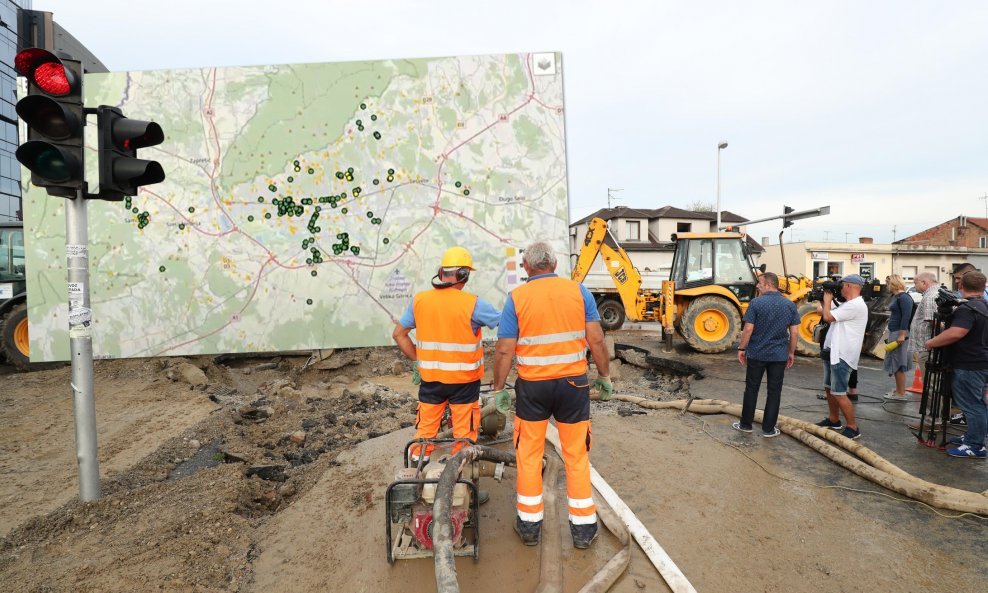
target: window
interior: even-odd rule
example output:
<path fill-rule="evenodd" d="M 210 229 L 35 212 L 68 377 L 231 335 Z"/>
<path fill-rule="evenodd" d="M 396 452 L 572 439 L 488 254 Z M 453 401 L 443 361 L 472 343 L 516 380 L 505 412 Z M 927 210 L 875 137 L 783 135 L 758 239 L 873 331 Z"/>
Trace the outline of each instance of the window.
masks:
<path fill-rule="evenodd" d="M 705 280 L 710 281 L 713 276 L 712 249 L 713 245 L 711 240 L 708 239 L 704 240 L 690 240 L 688 248 L 686 266 L 686 282 L 691 282 Z"/>
<path fill-rule="evenodd" d="M 627 221 L 627 240 L 641 240 L 640 231 L 640 221 Z"/>
<path fill-rule="evenodd" d="M 902 266 L 901 270 L 901 274 L 904 280 L 913 280 L 918 272 L 918 266 Z"/>
<path fill-rule="evenodd" d="M 715 283 L 722 284 L 754 283 L 754 279 L 752 271 L 748 264 L 748 260 L 742 248 L 741 242 L 735 239 L 715 240 L 716 263 L 715 268 Z"/>
<path fill-rule="evenodd" d="M 830 276 L 834 275 L 843 276 L 843 262 L 839 261 L 834 262 L 827 262 L 827 275 Z"/>
<path fill-rule="evenodd" d="M 677 233 L 691 232 L 692 223 L 679 222 L 677 225 Z"/>
<path fill-rule="evenodd" d="M 988 248 L 988 237 L 982 236 L 979 239 L 979 248 Z"/>

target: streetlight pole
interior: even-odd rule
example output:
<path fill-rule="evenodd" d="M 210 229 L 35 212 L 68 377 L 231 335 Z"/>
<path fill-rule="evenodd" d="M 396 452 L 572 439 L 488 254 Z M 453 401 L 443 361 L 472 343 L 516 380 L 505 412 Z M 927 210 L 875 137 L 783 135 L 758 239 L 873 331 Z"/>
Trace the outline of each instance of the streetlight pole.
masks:
<path fill-rule="evenodd" d="M 717 193 L 716 216 L 716 226 L 714 230 L 715 232 L 719 232 L 721 225 L 720 189 L 720 158 L 721 150 L 727 148 L 728 144 L 727 142 L 722 142 L 718 144 L 717 161 Z"/>

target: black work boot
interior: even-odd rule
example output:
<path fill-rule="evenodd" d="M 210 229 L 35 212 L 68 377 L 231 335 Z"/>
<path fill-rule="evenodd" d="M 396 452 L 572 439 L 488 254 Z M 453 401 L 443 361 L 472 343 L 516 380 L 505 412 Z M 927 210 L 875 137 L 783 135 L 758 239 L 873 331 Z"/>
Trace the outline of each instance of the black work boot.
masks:
<path fill-rule="evenodd" d="M 541 531 L 542 521 L 531 522 L 522 520 L 521 518 L 516 516 L 516 521 L 514 525 L 514 529 L 526 546 L 532 546 L 539 545 L 541 540 Z"/>
<path fill-rule="evenodd" d="M 576 549 L 588 549 L 598 537 L 598 525 L 596 521 L 591 524 L 578 525 L 570 523 L 571 534 L 573 539 L 573 544 Z"/>

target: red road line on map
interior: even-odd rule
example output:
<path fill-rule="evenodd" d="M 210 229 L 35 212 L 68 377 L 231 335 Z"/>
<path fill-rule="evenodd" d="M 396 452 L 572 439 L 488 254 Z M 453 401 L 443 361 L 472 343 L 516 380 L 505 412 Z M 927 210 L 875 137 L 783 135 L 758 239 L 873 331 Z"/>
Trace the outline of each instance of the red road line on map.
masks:
<path fill-rule="evenodd" d="M 526 54 L 526 67 L 528 71 L 531 88 L 531 92 L 530 99 L 533 100 L 547 109 L 558 111 L 562 111 L 562 106 L 551 106 L 546 104 L 537 98 L 535 89 L 534 76 L 531 67 L 531 54 Z"/>

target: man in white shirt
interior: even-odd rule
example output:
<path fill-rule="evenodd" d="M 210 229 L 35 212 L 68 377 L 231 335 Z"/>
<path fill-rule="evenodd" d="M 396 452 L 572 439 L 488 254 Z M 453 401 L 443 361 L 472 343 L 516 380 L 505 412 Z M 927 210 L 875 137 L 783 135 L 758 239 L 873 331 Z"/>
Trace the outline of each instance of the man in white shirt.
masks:
<path fill-rule="evenodd" d="M 859 275 L 853 274 L 842 278 L 840 290 L 845 302 L 837 308 L 832 307 L 833 295 L 828 291 L 824 293 L 823 303 L 818 309 L 824 321 L 830 324 L 823 350 L 830 350 L 830 360 L 825 362 L 824 385 L 830 414 L 816 425 L 840 431 L 843 436 L 852 439 L 860 438 L 852 403 L 847 396 L 849 379 L 852 369 L 857 369 L 868 320 L 868 309 L 861 295 L 864 279 Z M 841 412 L 846 420 L 844 425 L 840 420 Z"/>

